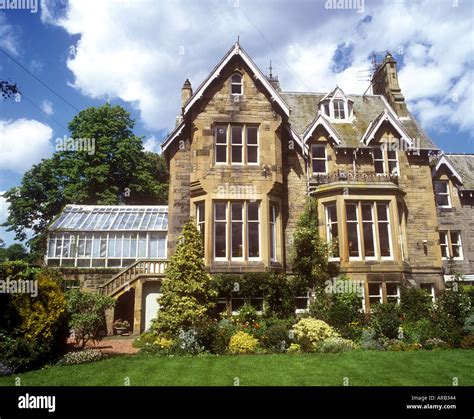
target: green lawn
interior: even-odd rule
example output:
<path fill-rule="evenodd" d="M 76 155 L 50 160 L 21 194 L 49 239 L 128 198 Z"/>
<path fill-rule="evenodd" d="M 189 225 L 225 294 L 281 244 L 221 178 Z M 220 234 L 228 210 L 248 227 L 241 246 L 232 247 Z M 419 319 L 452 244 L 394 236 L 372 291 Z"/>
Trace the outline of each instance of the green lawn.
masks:
<path fill-rule="evenodd" d="M 44 385 L 69 386 L 122 386 L 128 376 L 131 385 L 160 386 L 232 386 L 237 376 L 241 386 L 257 385 L 268 386 L 341 386 L 346 376 L 351 386 L 388 386 L 392 385 L 415 386 L 451 386 L 456 376 L 460 386 L 474 386 L 474 350 L 438 350 L 436 351 L 392 352 L 358 351 L 338 354 L 219 356 L 179 357 L 161 357 L 142 355 L 121 356 L 93 363 L 71 366 L 56 367 L 20 374 L 22 386 L 40 386 Z M 13 385 L 15 376 L 0 378 L 0 386 Z"/>

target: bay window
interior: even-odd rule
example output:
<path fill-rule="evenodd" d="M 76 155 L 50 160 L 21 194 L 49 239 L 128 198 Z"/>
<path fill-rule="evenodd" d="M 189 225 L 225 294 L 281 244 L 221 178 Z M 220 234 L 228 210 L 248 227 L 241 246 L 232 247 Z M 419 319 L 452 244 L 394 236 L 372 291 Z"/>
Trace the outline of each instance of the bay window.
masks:
<path fill-rule="evenodd" d="M 325 206 L 326 212 L 326 236 L 328 241 L 332 243 L 330 254 L 330 260 L 339 260 L 338 226 L 337 213 L 336 203 L 332 204 L 329 204 Z"/>
<path fill-rule="evenodd" d="M 215 260 L 251 260 L 260 258 L 260 205 L 258 202 L 240 201 L 236 202 L 231 201 L 227 202 L 214 202 L 214 256 Z"/>
<path fill-rule="evenodd" d="M 355 260 L 362 259 L 362 256 L 365 260 L 386 259 L 393 259 L 389 216 L 389 207 L 388 203 L 378 202 L 370 202 L 362 201 L 360 202 L 346 202 L 346 222 L 349 258 Z"/>
<path fill-rule="evenodd" d="M 204 246 L 205 228 L 205 206 L 204 202 L 201 202 L 196 204 L 196 214 L 197 226 L 201 236 Z"/>
<path fill-rule="evenodd" d="M 270 206 L 270 219 L 269 217 L 270 223 L 270 259 L 272 262 L 276 262 L 277 258 L 276 257 L 277 250 L 276 249 L 277 229 L 276 224 L 277 212 L 276 214 L 277 209 L 276 205 L 272 204 Z"/>

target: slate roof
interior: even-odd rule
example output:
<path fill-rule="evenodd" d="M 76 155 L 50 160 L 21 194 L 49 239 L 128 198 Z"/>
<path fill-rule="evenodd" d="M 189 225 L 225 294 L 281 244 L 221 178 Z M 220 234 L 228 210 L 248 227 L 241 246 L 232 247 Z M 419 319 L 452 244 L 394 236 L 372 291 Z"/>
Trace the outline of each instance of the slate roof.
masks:
<path fill-rule="evenodd" d="M 469 190 L 474 190 L 474 154 L 446 154 L 446 156 L 451 162 L 455 169 L 458 171 L 462 178 L 462 189 Z"/>
<path fill-rule="evenodd" d="M 332 123 L 331 125 L 338 134 L 342 142 L 341 147 L 349 147 L 358 148 L 366 147 L 360 141 L 371 122 L 375 120 L 382 112 L 388 108 L 380 95 L 347 95 L 347 98 L 353 102 L 353 112 L 355 118 L 352 123 Z M 291 109 L 289 120 L 293 129 L 301 136 L 310 123 L 314 120 L 318 112 L 317 105 L 327 93 L 281 92 L 281 95 Z M 414 140 L 419 139 L 421 148 L 437 150 L 438 148 L 428 137 L 410 114 L 410 118 L 398 120 L 400 124 L 406 133 Z"/>

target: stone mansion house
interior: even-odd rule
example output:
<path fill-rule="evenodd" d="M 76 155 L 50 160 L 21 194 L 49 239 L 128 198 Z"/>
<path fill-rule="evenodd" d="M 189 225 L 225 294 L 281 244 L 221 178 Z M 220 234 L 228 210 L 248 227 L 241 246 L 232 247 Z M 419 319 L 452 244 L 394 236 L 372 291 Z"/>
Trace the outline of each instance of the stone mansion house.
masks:
<path fill-rule="evenodd" d="M 48 265 L 60 267 L 73 286 L 97 291 L 118 299 L 112 318 L 128 319 L 133 326 L 133 333 L 139 333 L 147 328 L 159 307 L 157 300 L 168 257 L 173 254 L 182 225 L 193 216 L 202 234 L 205 252 L 204 263 L 210 273 L 235 273 L 265 271 L 291 272 L 292 238 L 299 217 L 309 199 L 317 199 L 320 235 L 334 244 L 330 259 L 347 277 L 364 283 L 363 309 L 368 310 L 373 303 L 399 300 L 401 285 L 425 288 L 435 300 L 437 293 L 452 279 L 449 260 L 453 260 L 466 281 L 474 281 L 474 155 L 444 154 L 423 131 L 407 108 L 398 80 L 395 59 L 388 53 L 372 76 L 371 94 L 357 95 L 347 94 L 339 87 L 324 93 L 282 91 L 277 77 L 265 76 L 237 42 L 196 90 L 187 79 L 181 91 L 182 109 L 175 128 L 161 146 L 170 170 L 168 206 L 100 206 L 68 205 L 51 226 L 46 261 Z M 307 296 L 302 296 L 298 305 L 307 306 Z"/>

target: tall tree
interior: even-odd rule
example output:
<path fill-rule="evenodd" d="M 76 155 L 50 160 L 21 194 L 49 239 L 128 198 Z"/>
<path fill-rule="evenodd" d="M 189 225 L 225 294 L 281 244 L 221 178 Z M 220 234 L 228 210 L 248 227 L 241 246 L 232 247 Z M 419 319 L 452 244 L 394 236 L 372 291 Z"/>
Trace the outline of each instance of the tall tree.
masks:
<path fill-rule="evenodd" d="M 168 173 L 162 156 L 144 151 L 141 139 L 133 134 L 134 121 L 123 107 L 106 105 L 99 107 L 92 107 L 82 111 L 69 123 L 70 137 L 56 140 L 56 151 L 50 159 L 45 159 L 26 172 L 19 187 L 10 189 L 4 195 L 10 204 L 8 219 L 4 225 L 8 230 L 16 232 L 16 238 L 22 241 L 26 239 L 28 230 L 33 231 L 33 237 L 28 241 L 31 251 L 41 256 L 45 249 L 45 232 L 48 225 L 66 204 L 104 204 L 108 205 L 127 204 L 134 205 L 165 204 L 167 200 L 167 186 Z"/>
<path fill-rule="evenodd" d="M 211 288 L 211 276 L 206 272 L 203 262 L 203 249 L 201 237 L 194 220 L 190 219 L 184 226 L 176 251 L 170 259 L 166 272 L 166 277 L 163 282 L 162 289 L 162 295 L 159 300 L 160 308 L 157 318 L 154 322 L 153 329 L 159 333 L 174 336 L 181 330 L 186 330 L 209 318 L 210 312 L 214 305 L 213 301 L 216 296 L 216 291 Z"/>

